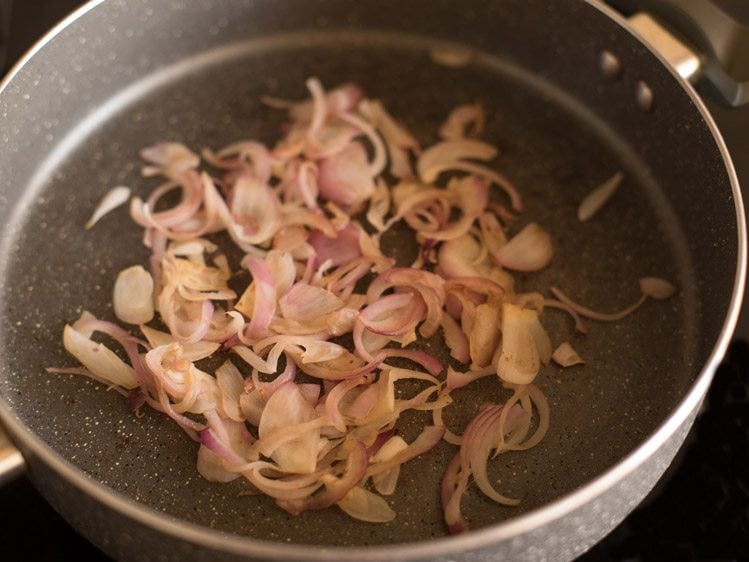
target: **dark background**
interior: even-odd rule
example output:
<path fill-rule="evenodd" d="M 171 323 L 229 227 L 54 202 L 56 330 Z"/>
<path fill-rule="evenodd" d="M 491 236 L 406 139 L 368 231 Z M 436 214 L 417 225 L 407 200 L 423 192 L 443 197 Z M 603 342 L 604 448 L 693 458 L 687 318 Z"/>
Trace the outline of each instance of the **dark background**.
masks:
<path fill-rule="evenodd" d="M 649 498 L 606 538 L 579 560 L 585 562 L 626 561 L 696 560 L 716 562 L 749 560 L 749 313 L 745 308 L 736 336 L 726 359 L 718 371 L 702 412 L 677 459 Z M 52 560 L 101 561 L 109 559 L 78 535 L 48 505 L 23 475 L 0 491 L 0 560 Z M 49 28 L 83 2 L 78 0 L 0 0 L 0 66 L 4 75 L 19 57 Z M 749 186 L 749 107 L 728 108 L 709 84 L 698 83 L 697 88 L 718 123 L 730 150 L 742 184 Z M 749 0 L 723 2 L 741 22 L 749 22 Z M 744 198 L 749 201 L 749 188 L 744 187 Z M 737 55 L 749 57 L 748 51 Z"/>

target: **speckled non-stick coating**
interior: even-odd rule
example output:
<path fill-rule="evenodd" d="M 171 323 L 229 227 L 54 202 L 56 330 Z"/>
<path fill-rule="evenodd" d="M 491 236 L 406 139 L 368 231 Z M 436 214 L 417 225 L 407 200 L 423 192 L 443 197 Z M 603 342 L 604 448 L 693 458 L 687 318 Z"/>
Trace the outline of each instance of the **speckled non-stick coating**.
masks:
<path fill-rule="evenodd" d="M 261 105 L 260 96 L 305 97 L 304 78 L 316 74 L 327 87 L 354 80 L 399 118 L 426 144 L 436 140 L 436 128 L 453 105 L 479 100 L 487 107 L 486 138 L 501 150 L 495 165 L 519 186 L 527 206 L 517 226 L 536 220 L 552 233 L 556 253 L 550 267 L 541 273 L 517 276 L 519 289 L 544 291 L 553 284 L 590 307 L 613 311 L 628 305 L 639 297 L 637 278 L 663 275 L 680 288 L 669 302 L 649 303 L 632 316 L 613 324 L 591 322 L 588 335 L 575 334 L 569 317 L 552 310 L 542 316 L 555 345 L 568 339 L 586 360 L 586 366 L 564 370 L 551 365 L 536 380 L 551 404 L 551 429 L 542 444 L 529 452 L 506 454 L 490 463 L 490 475 L 500 491 L 523 499 L 515 509 L 495 505 L 471 486 L 463 502 L 469 525 L 480 528 L 540 507 L 578 488 L 616 463 L 663 423 L 693 382 L 716 340 L 729 299 L 736 265 L 735 211 L 723 162 L 691 101 L 641 48 L 620 40 L 626 73 L 612 81 L 599 74 L 596 59 L 607 36 L 550 38 L 546 51 L 522 50 L 510 38 L 532 33 L 531 22 L 541 3 L 532 2 L 496 37 L 477 33 L 474 44 L 501 56 L 477 55 L 466 67 L 450 68 L 432 62 L 429 42 L 397 34 L 353 31 L 369 10 L 350 7 L 356 18 L 325 9 L 327 20 L 311 19 L 313 29 L 348 25 L 344 33 L 317 31 L 247 43 L 164 68 L 181 57 L 155 54 L 156 47 L 193 40 L 200 45 L 225 45 L 242 37 L 241 27 L 260 26 L 240 4 L 205 3 L 204 24 L 195 23 L 202 10 L 192 5 L 170 13 L 166 5 L 135 2 L 111 11 L 125 20 L 148 22 L 141 27 L 120 26 L 112 15 L 110 28 L 95 26 L 98 7 L 78 29 L 83 51 L 114 36 L 113 44 L 141 43 L 141 61 L 149 71 L 138 70 L 138 55 L 104 48 L 83 57 L 78 80 L 64 67 L 56 79 L 40 71 L 41 85 L 20 84 L 18 93 L 48 99 L 61 110 L 59 95 L 76 111 L 89 104 L 77 130 L 61 128 L 49 117 L 16 116 L 16 158 L 35 161 L 43 176 L 20 173 L 3 177 L 8 206 L 3 268 L 1 393 L 18 417 L 62 455 L 95 479 L 138 501 L 176 517 L 227 532 L 275 541 L 332 545 L 357 545 L 407 542 L 445 535 L 438 499 L 439 477 L 456 448 L 445 444 L 403 467 L 398 492 L 388 500 L 399 516 L 391 523 L 376 526 L 356 521 L 333 509 L 290 517 L 265 497 L 241 497 L 242 480 L 225 485 L 204 481 L 195 470 L 197 445 L 165 417 L 150 411 L 136 419 L 121 396 L 79 376 L 46 374 L 44 367 L 74 365 L 61 346 L 62 327 L 85 310 L 113 320 L 110 298 L 116 272 L 147 259 L 140 232 L 122 207 L 88 232 L 82 226 L 101 197 L 111 186 L 124 184 L 143 197 L 158 183 L 139 175 L 138 149 L 161 140 L 181 141 L 197 151 L 247 138 L 272 143 L 279 135 L 285 114 Z M 448 423 L 458 431 L 484 401 L 508 397 L 492 377 L 455 393 L 456 403 L 445 412 Z M 580 225 L 574 213 L 583 195 L 620 169 L 626 177 L 614 200 L 589 222 Z M 94 97 L 83 81 L 120 64 L 135 77 L 148 77 L 117 97 Z M 590 30 L 611 25 L 598 14 L 575 15 L 566 3 L 549 18 Z M 634 102 L 634 82 L 647 77 L 657 94 L 652 112 L 641 111 Z M 413 21 L 406 29 L 450 38 L 449 25 Z M 407 415 L 402 435 L 412 437 L 429 416 Z M 290 9 L 280 29 L 304 28 Z M 473 8 L 473 25 L 484 31 L 478 2 Z M 383 12 L 381 24 L 385 29 L 401 28 Z M 522 3 L 494 3 L 509 14 Z M 629 59 L 650 61 L 631 73 Z M 390 236 L 385 247 L 398 248 L 404 241 Z M 426 347 L 444 355 L 437 337 Z M 169 25 L 168 14 L 183 18 L 183 25 Z M 540 59 L 556 51 L 556 66 Z M 23 119 L 36 135 L 23 134 Z M 18 192 L 29 189 L 20 208 Z M 101 66 L 91 72 L 91 55 Z M 20 142 L 37 138 L 40 146 Z"/>

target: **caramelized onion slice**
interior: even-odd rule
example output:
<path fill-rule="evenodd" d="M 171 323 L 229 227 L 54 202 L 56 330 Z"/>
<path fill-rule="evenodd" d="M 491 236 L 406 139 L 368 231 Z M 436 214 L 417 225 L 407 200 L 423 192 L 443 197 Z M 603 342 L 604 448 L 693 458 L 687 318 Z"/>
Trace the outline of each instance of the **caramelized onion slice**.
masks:
<path fill-rule="evenodd" d="M 562 342 L 554 351 L 552 354 L 552 360 L 562 367 L 568 367 L 584 363 L 584 361 L 568 342 Z"/>
<path fill-rule="evenodd" d="M 113 303 L 115 314 L 121 321 L 131 324 L 144 324 L 151 321 L 154 316 L 154 283 L 150 273 L 144 270 L 142 266 L 136 265 L 120 271 L 115 282 L 113 293 Z"/>
<path fill-rule="evenodd" d="M 66 350 L 90 371 L 100 379 L 114 385 L 129 389 L 137 388 L 139 384 L 138 378 L 133 368 L 120 359 L 117 355 L 104 345 L 93 341 L 69 325 L 66 325 L 63 332 L 63 344 Z"/>
<path fill-rule="evenodd" d="M 529 309 L 524 309 L 509 303 L 505 303 L 502 308 L 502 334 L 501 351 L 497 367 L 497 373 L 503 381 L 515 384 L 528 384 L 532 382 L 540 370 L 542 359 L 551 353 L 548 338 L 544 329 L 540 324 L 537 311 Z"/>
<path fill-rule="evenodd" d="M 296 384 L 288 382 L 279 386 L 267 402 L 262 415 L 258 429 L 260 439 L 259 443 L 276 429 L 309 422 L 317 417 L 312 405 L 306 400 Z M 319 443 L 319 429 L 311 429 L 304 432 L 300 432 L 298 436 L 277 447 L 270 455 L 283 471 L 292 473 L 309 474 L 315 472 L 316 468 Z"/>
<path fill-rule="evenodd" d="M 551 261 L 553 254 L 553 249 L 550 235 L 545 230 L 535 223 L 530 223 L 492 255 L 500 266 L 519 271 L 536 271 L 542 269 Z"/>
<path fill-rule="evenodd" d="M 318 183 L 321 197 L 326 200 L 334 202 L 346 209 L 356 210 L 367 201 L 376 190 L 376 185 L 373 177 L 370 172 L 366 152 L 362 144 L 358 142 L 351 142 L 345 150 L 319 161 L 319 170 Z"/>
<path fill-rule="evenodd" d="M 355 486 L 349 490 L 343 498 L 337 502 L 338 506 L 351 517 L 363 521 L 375 523 L 383 523 L 391 521 L 395 518 L 396 514 L 382 497 L 367 490 L 359 486 Z"/>
<path fill-rule="evenodd" d="M 372 481 L 377 491 L 383 495 L 392 495 L 395 491 L 400 471 L 400 464 L 386 471 L 376 474 L 372 476 Z M 382 462 L 388 460 L 407 448 L 408 444 L 402 437 L 395 435 L 385 442 L 375 455 L 371 459 L 371 463 Z"/>
<path fill-rule="evenodd" d="M 417 173 L 422 182 L 429 184 L 435 183 L 439 174 L 445 169 L 445 163 L 467 159 L 483 160 L 484 161 L 493 159 L 497 154 L 497 148 L 484 142 L 473 139 L 466 139 L 449 140 L 438 143 L 424 150 L 417 163 Z"/>
<path fill-rule="evenodd" d="M 479 103 L 459 105 L 452 110 L 446 120 L 441 126 L 439 130 L 439 136 L 446 140 L 451 140 L 466 137 L 477 137 L 483 132 L 486 118 L 483 106 Z"/>
<path fill-rule="evenodd" d="M 624 176 L 622 172 L 617 172 L 616 174 L 599 186 L 590 192 L 581 202 L 577 211 L 577 217 L 580 222 L 585 222 L 594 216 L 613 196 L 621 183 Z"/>
<path fill-rule="evenodd" d="M 657 300 L 666 300 L 675 294 L 677 290 L 675 286 L 665 279 L 653 277 L 646 277 L 639 280 L 640 289 L 644 295 Z"/>
<path fill-rule="evenodd" d="M 91 217 L 85 225 L 86 230 L 92 228 L 102 217 L 128 201 L 131 192 L 130 188 L 123 186 L 117 186 L 108 191 L 97 206 Z"/>

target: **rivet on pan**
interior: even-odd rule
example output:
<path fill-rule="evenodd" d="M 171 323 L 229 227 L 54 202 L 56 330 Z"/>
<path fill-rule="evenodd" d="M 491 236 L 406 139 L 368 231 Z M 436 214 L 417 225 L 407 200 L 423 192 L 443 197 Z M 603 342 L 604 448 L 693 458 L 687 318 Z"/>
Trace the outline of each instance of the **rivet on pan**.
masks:
<path fill-rule="evenodd" d="M 600 69 L 604 76 L 611 78 L 617 77 L 621 74 L 622 70 L 621 62 L 617 56 L 607 50 L 601 52 L 599 60 Z"/>
<path fill-rule="evenodd" d="M 642 110 L 649 111 L 652 109 L 654 98 L 653 90 L 643 81 L 638 81 L 635 94 L 637 103 Z"/>

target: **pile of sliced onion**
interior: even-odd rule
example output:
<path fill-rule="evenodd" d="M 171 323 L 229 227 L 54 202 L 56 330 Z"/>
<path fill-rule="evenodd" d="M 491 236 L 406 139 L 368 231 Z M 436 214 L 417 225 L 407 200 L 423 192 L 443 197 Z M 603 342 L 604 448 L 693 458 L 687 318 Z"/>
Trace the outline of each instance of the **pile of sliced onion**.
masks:
<path fill-rule="evenodd" d="M 397 492 L 401 467 L 445 440 L 460 447 L 442 480 L 442 503 L 449 532 L 467 529 L 459 504 L 471 481 L 490 499 L 510 506 L 518 502 L 496 491 L 486 472 L 490 457 L 538 445 L 549 427 L 549 407 L 535 380 L 551 359 L 564 368 L 584 362 L 567 341 L 554 350 L 540 319 L 547 307 L 566 310 L 584 332 L 581 317 L 613 321 L 635 311 L 647 298 L 667 299 L 677 290 L 665 280 L 649 277 L 640 280 L 642 298 L 620 312 L 602 313 L 587 309 L 552 287 L 553 298 L 517 291 L 513 272 L 533 272 L 549 266 L 554 254 L 551 234 L 534 222 L 519 221 L 504 208 L 523 209 L 521 194 L 492 164 L 498 148 L 476 138 L 484 130 L 485 114 L 480 104 L 457 106 L 439 130 L 442 141 L 426 148 L 377 100 L 367 99 L 359 87 L 349 84 L 327 92 L 316 78 L 307 81 L 311 99 L 298 102 L 267 98 L 266 103 L 289 111 L 284 137 L 272 148 L 255 141 L 240 141 L 217 151 L 203 149 L 202 158 L 181 143 L 163 143 L 143 149 L 143 176 L 164 178 L 146 199 L 132 198 L 130 211 L 152 253 L 146 269 L 138 264 L 121 271 L 114 284 L 113 307 L 118 320 L 139 326 L 142 338 L 86 312 L 63 332 L 63 345 L 84 367 L 50 370 L 87 375 L 127 395 L 135 411 L 146 405 L 172 418 L 198 444 L 197 469 L 207 479 L 221 483 L 244 477 L 251 492 L 267 494 L 291 515 L 336 505 L 352 517 L 366 522 L 385 522 L 397 517 L 385 498 Z M 441 419 L 459 389 L 492 374 L 497 378 L 498 396 L 508 392 L 504 403 L 481 405 L 461 436 L 447 429 Z M 399 221 L 409 227 L 420 250 L 411 266 L 398 265 L 379 244 L 384 234 Z M 431 412 L 420 434 L 409 442 L 396 434 L 402 413 L 411 410 Z M 449 366 L 413 345 L 440 333 L 455 363 Z M 581 220 L 587 220 L 610 197 L 621 178 L 617 176 L 584 203 Z M 120 187 L 106 195 L 87 227 L 128 199 L 129 189 Z M 212 235 L 224 231 L 245 257 L 232 265 Z M 224 363 L 211 373 L 201 366 L 204 359 L 221 355 Z M 230 281 L 246 269 L 250 280 L 238 292 Z M 91 339 L 95 331 L 109 338 L 121 349 Z M 179 196 L 170 208 L 163 203 L 170 192 Z M 339 338 L 349 334 L 354 344 L 346 347 Z"/>

